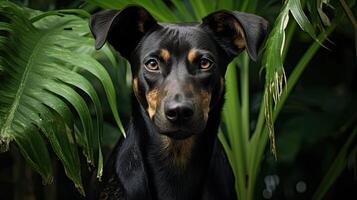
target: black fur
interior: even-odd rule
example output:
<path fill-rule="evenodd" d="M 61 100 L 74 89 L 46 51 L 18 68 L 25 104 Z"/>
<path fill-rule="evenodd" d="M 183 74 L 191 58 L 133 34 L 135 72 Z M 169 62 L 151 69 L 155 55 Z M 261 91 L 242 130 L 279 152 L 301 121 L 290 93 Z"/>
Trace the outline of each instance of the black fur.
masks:
<path fill-rule="evenodd" d="M 158 23 L 144 8 L 137 6 L 130 6 L 120 11 L 104 11 L 92 16 L 90 22 L 90 28 L 96 40 L 96 48 L 101 48 L 107 40 L 123 57 L 129 60 L 132 68 L 134 86 L 132 100 L 132 118 L 127 130 L 127 138 L 120 140 L 104 169 L 103 180 L 98 188 L 98 199 L 126 199 L 130 200 L 149 199 L 155 200 L 202 199 L 236 199 L 233 173 L 222 146 L 217 137 L 217 132 L 220 121 L 220 115 L 224 101 L 224 84 L 223 80 L 227 65 L 240 52 L 246 48 L 251 58 L 256 60 L 259 47 L 263 41 L 267 30 L 267 22 L 262 18 L 255 15 L 233 11 L 219 11 L 211 14 L 204 18 L 202 23 L 175 24 L 171 23 Z M 180 120 L 172 120 L 168 111 L 173 103 L 175 107 L 174 112 Z M 176 146 L 189 139 L 194 142 Z M 154 62 L 153 68 L 147 67 L 150 62 Z M 237 46 L 236 40 L 245 47 Z M 242 28 L 236 30 L 237 25 Z M 170 144 L 169 148 L 163 148 Z M 158 69 L 154 68 L 157 63 Z M 186 113 L 187 109 L 192 112 Z"/>

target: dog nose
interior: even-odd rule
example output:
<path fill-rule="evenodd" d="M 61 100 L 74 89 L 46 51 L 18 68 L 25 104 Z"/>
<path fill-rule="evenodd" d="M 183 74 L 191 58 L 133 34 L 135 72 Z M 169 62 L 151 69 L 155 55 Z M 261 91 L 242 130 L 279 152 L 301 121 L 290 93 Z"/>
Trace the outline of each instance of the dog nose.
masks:
<path fill-rule="evenodd" d="M 167 119 L 173 123 L 180 122 L 188 121 L 193 115 L 194 114 L 193 107 L 192 103 L 188 102 L 168 102 L 165 106 L 165 114 Z"/>

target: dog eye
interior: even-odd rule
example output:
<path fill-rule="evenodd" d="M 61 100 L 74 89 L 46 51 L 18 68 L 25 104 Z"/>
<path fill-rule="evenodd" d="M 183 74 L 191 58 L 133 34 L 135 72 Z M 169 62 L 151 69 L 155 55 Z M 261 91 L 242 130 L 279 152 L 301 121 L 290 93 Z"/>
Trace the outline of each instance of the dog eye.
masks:
<path fill-rule="evenodd" d="M 154 59 L 150 59 L 145 63 L 145 67 L 150 71 L 155 71 L 159 70 L 159 66 L 158 62 Z"/>
<path fill-rule="evenodd" d="M 200 69 L 206 70 L 210 68 L 211 67 L 213 62 L 208 59 L 204 58 L 201 58 L 200 61 Z"/>

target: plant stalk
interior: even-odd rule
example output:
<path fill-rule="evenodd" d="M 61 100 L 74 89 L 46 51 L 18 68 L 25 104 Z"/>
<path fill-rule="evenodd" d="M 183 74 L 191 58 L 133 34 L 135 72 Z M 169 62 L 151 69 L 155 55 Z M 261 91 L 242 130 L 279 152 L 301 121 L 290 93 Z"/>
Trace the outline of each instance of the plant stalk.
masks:
<path fill-rule="evenodd" d="M 276 120 L 288 96 L 296 84 L 302 73 L 308 65 L 321 46 L 320 43 L 327 39 L 327 36 L 331 34 L 336 27 L 341 18 L 336 18 L 326 30 L 325 32 L 319 34 L 318 40 L 313 43 L 308 49 L 302 57 L 294 69 L 289 78 L 287 82 L 287 86 L 285 90 L 282 94 L 279 100 L 273 113 L 273 123 Z M 259 114 L 257 126 L 253 136 L 251 145 L 255 145 L 256 150 L 251 156 L 253 157 L 249 167 L 249 174 L 248 189 L 247 196 L 249 200 L 254 198 L 254 193 L 256 178 L 258 174 L 259 170 L 259 163 L 261 162 L 263 153 L 268 139 L 268 132 L 267 127 L 263 128 L 264 124 L 264 114 L 262 108 Z M 256 137 L 255 134 L 259 134 Z"/>

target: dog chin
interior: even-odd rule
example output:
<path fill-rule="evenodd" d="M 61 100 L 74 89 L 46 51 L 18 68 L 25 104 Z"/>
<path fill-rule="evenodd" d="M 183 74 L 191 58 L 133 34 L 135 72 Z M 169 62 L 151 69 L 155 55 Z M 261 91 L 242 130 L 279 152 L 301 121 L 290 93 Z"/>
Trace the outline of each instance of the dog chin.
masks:
<path fill-rule="evenodd" d="M 175 140 L 183 140 L 188 138 L 194 135 L 195 133 L 187 131 L 181 130 L 178 130 L 174 131 L 169 131 L 161 132 L 159 133 L 167 136 Z"/>

